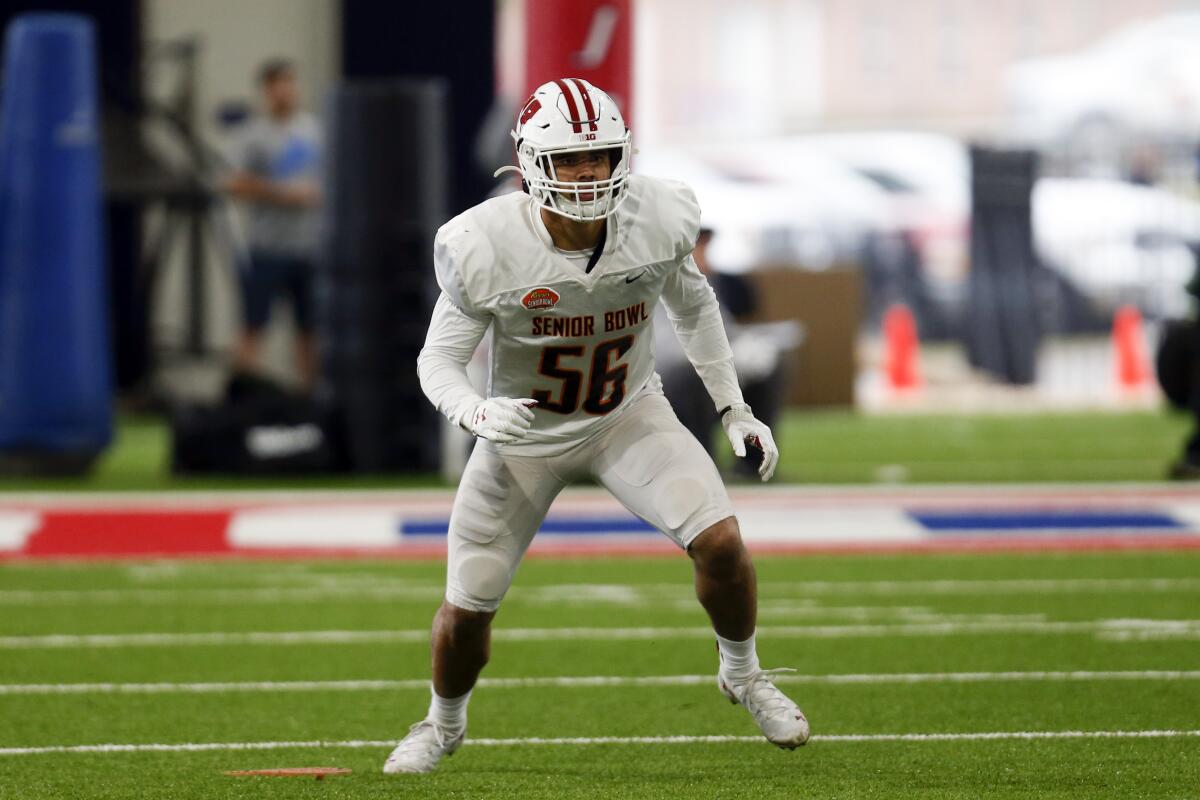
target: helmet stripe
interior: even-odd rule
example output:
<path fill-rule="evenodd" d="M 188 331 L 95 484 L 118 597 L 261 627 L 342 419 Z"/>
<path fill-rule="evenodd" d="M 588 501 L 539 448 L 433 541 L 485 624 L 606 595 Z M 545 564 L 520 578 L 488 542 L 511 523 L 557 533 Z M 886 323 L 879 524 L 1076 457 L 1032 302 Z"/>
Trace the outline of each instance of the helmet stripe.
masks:
<path fill-rule="evenodd" d="M 577 103 L 567 84 L 562 79 L 555 79 L 554 82 L 562 92 L 566 99 L 571 122 L 573 126 L 573 132 L 578 133 L 582 132 L 582 122 L 580 118 Z"/>
<path fill-rule="evenodd" d="M 585 84 L 579 78 L 571 78 L 571 82 L 575 84 L 580 93 L 584 106 L 587 117 L 586 118 L 589 123 L 591 131 L 597 131 L 597 126 L 595 121 L 598 117 L 595 110 L 592 100 Z"/>

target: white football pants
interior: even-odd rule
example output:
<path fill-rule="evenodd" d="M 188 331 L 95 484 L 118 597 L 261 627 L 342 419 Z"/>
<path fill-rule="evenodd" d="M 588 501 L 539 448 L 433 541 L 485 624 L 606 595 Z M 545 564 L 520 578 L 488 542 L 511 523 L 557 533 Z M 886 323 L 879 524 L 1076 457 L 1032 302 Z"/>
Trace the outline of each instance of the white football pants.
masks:
<path fill-rule="evenodd" d="M 500 455 L 489 441 L 478 440 L 461 479 L 449 523 L 447 601 L 460 608 L 476 611 L 495 611 L 509 587 L 519 563 L 555 498 L 568 483 L 590 476 L 611 492 L 623 505 L 686 549 L 698 534 L 734 513 L 716 465 L 695 438 L 681 425 L 663 394 L 647 392 L 622 413 L 620 421 L 564 454 L 543 457 Z"/>

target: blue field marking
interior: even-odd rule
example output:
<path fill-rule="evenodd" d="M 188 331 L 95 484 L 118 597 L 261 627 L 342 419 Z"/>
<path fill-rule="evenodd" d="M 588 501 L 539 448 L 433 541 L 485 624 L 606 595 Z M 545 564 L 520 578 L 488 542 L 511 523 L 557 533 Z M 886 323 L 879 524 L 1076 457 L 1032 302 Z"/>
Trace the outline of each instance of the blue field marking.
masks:
<path fill-rule="evenodd" d="M 1092 531 L 1110 530 L 1154 532 L 1183 529 L 1187 526 L 1170 516 L 1159 512 L 1090 511 L 1068 510 L 1058 511 L 966 512 L 962 511 L 942 512 L 907 510 L 908 516 L 930 531 L 982 532 Z"/>
<path fill-rule="evenodd" d="M 573 535 L 649 534 L 656 533 L 656 529 L 646 522 L 634 516 L 578 516 L 576 517 L 553 517 L 545 520 L 539 530 L 540 534 Z M 449 521 L 447 517 L 440 519 L 403 521 L 400 527 L 401 536 L 447 536 Z"/>

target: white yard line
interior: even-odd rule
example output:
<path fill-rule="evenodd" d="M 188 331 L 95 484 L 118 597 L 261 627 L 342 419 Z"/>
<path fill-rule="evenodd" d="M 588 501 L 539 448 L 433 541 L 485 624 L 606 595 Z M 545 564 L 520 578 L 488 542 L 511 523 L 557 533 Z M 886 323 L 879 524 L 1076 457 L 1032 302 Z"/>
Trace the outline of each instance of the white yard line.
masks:
<path fill-rule="evenodd" d="M 184 694 L 428 690 L 429 679 L 395 680 L 267 681 L 173 683 L 169 682 L 137 683 L 0 684 L 0 695 L 143 694 Z M 807 684 L 882 684 L 1028 682 L 1155 681 L 1200 680 L 1200 670 L 1144 670 L 1140 671 L 1030 671 L 929 673 L 777 674 L 772 677 L 776 683 Z M 615 687 L 708 685 L 715 681 L 713 674 L 698 675 L 632 676 L 559 676 L 480 679 L 480 688 Z"/>
<path fill-rule="evenodd" d="M 789 587 L 797 595 L 814 594 L 818 595 L 865 594 L 888 595 L 919 594 L 950 595 L 972 595 L 1060 593 L 1200 591 L 1200 578 L 1159 578 L 1120 579 L 1093 578 L 1073 579 L 998 579 L 988 580 L 948 579 L 905 581 L 798 581 L 794 583 L 766 582 L 759 585 L 770 590 L 783 590 Z"/>
<path fill-rule="evenodd" d="M 1019 633 L 1034 634 L 1091 634 L 1111 637 L 1123 634 L 1158 634 L 1171 638 L 1188 638 L 1200 636 L 1200 620 L 1102 619 L 1087 621 L 1038 621 L 1034 620 L 841 625 L 763 626 L 757 631 L 765 637 L 826 639 L 841 638 L 912 637 Z M 404 630 L 338 630 L 188 633 L 158 632 L 118 634 L 56 634 L 0 637 L 0 649 L 137 647 L 239 645 L 353 644 L 374 643 L 426 643 L 430 632 L 425 628 Z M 713 634 L 709 627 L 626 627 L 501 628 L 493 631 L 493 638 L 502 641 L 530 642 L 572 640 L 664 640 L 712 638 Z"/>
<path fill-rule="evenodd" d="M 798 503 L 822 505 L 871 502 L 901 505 L 923 505 L 942 501 L 955 503 L 956 508 L 976 501 L 1043 505 L 1055 499 L 1075 509 L 1084 504 L 1123 505 L 1173 501 L 1193 502 L 1195 494 L 1175 483 L 1164 482 L 1112 483 L 1071 483 L 980 485 L 944 484 L 850 486 L 842 484 L 782 485 L 733 488 L 729 491 L 736 504 L 777 503 Z M 84 508 L 157 509 L 165 506 L 193 510 L 237 508 L 255 509 L 335 506 L 409 508 L 416 504 L 448 512 L 455 493 L 453 489 L 424 488 L 420 489 L 387 488 L 383 489 L 292 490 L 242 490 L 151 492 L 47 492 L 5 493 L 4 500 L 9 507 L 36 509 Z M 621 508 L 603 488 L 570 487 L 561 495 L 557 506 L 562 510 L 578 505 L 617 510 Z"/>
<path fill-rule="evenodd" d="M 184 589 L 123 588 L 86 590 L 0 590 L 0 605 L 49 605 L 143 603 L 205 603 L 222 604 L 306 602 L 337 598 L 354 598 L 392 600 L 400 598 L 435 599 L 445 593 L 442 585 L 393 584 L 365 579 L 345 578 L 315 586 L 252 588 L 231 587 Z M 760 582 L 759 588 L 767 598 L 843 595 L 982 595 L 1200 591 L 1200 578 L 1159 578 L 1119 579 L 1043 579 L 875 581 L 826 581 Z M 673 584 L 621 584 L 604 587 L 608 596 L 619 592 L 622 603 L 650 602 L 666 594 L 691 592 L 687 583 Z M 560 600 L 588 592 L 588 584 L 577 586 L 514 587 L 513 600 L 537 602 L 549 593 Z M 580 599 L 601 602 L 606 598 L 592 595 Z"/>
<path fill-rule="evenodd" d="M 188 752 L 300 749 L 383 749 L 393 747 L 397 740 L 350 740 L 346 741 L 291 741 L 123 744 L 64 745 L 0 748 L 0 756 L 11 756 L 68 753 L 78 754 L 97 753 Z M 1200 730 L 1119 730 L 1115 731 L 1013 731 L 946 733 L 896 733 L 815 735 L 809 740 L 813 743 L 920 742 L 1077 739 L 1150 739 L 1200 737 Z M 538 745 L 579 746 L 617 744 L 684 744 L 763 743 L 762 737 L 717 735 L 679 736 L 611 737 L 563 737 L 485 738 L 467 739 L 466 745 L 500 747 Z"/>
<path fill-rule="evenodd" d="M 1103 641 L 1109 641 L 1126 643 L 1131 642 L 1170 641 L 1195 641 L 1200 640 L 1200 629 L 1193 628 L 1182 630 L 1165 628 L 1157 630 L 1120 630 L 1100 633 L 1097 638 Z"/>

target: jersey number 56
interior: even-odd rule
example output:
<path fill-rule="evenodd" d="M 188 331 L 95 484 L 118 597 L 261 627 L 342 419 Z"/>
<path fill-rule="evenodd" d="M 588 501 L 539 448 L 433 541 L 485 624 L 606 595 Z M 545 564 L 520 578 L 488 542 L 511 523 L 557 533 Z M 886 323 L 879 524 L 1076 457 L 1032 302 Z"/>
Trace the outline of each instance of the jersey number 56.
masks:
<path fill-rule="evenodd" d="M 615 363 L 633 346 L 634 335 L 627 335 L 619 338 L 598 343 L 592 350 L 586 383 L 587 391 L 582 403 L 582 408 L 587 414 L 604 415 L 616 409 L 624 398 L 626 390 L 625 383 L 628 365 Z M 544 389 L 534 389 L 530 396 L 538 402 L 538 409 L 564 414 L 574 413 L 580 406 L 580 398 L 585 382 L 583 371 L 563 364 L 585 356 L 585 347 L 581 345 L 548 346 L 543 349 L 538 368 L 539 374 L 563 381 L 557 399 L 552 391 Z"/>

